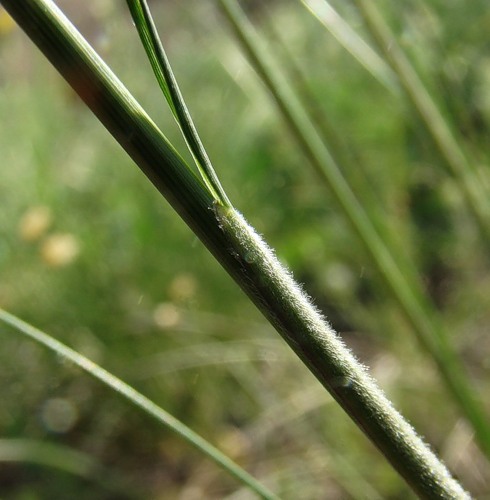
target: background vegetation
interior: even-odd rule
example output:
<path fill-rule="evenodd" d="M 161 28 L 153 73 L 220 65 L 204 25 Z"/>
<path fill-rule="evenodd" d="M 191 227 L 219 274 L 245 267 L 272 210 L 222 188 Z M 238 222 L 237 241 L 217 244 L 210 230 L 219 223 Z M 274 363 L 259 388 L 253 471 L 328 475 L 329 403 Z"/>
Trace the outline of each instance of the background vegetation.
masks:
<path fill-rule="evenodd" d="M 267 324 L 21 32 L 0 17 L 0 149 L 2 160 L 0 176 L 0 304 L 84 353 L 130 383 L 220 447 L 285 498 L 404 498 L 410 495 L 406 487 Z M 391 398 L 476 497 L 490 496 L 490 472 L 473 442 L 471 433 L 442 387 L 434 366 L 420 351 L 394 303 L 342 215 L 295 146 L 269 98 L 241 54 L 213 2 L 188 1 L 183 5 L 154 1 L 153 10 L 187 102 L 229 196 L 273 246 Z M 327 117 L 358 160 L 345 173 L 370 214 L 389 222 L 396 246 L 417 264 L 481 398 L 490 391 L 489 299 L 488 249 L 465 206 L 458 184 L 448 176 L 412 108 L 398 93 L 390 93 L 347 53 L 299 2 L 248 3 L 248 11 L 259 28 L 281 34 L 270 46 L 281 55 L 283 42 L 305 75 L 320 119 Z M 2 332 L 0 353 L 2 402 L 0 406 L 0 493 L 9 498 L 186 498 L 247 497 L 213 465 L 94 382 L 31 343 Z M 490 13 L 484 1 L 434 1 L 394 7 L 389 2 L 383 11 L 479 172 L 484 190 L 489 188 L 487 140 L 490 108 L 490 67 L 487 37 Z M 163 102 L 123 3 L 101 1 L 59 2 L 174 143 L 182 144 L 179 133 Z M 349 2 L 336 5 L 360 34 L 364 33 L 361 19 Z"/>

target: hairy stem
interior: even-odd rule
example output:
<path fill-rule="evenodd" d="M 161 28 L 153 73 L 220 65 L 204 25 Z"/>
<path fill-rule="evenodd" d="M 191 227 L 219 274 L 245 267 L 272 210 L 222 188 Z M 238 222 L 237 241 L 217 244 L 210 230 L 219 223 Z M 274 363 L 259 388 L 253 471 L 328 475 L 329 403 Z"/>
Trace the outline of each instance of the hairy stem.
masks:
<path fill-rule="evenodd" d="M 45 0 L 2 0 L 6 9 L 44 53 L 127 152 L 209 249 L 313 373 L 419 495 L 428 498 L 470 498 L 467 494 L 399 413 L 391 405 L 363 368 L 343 345 L 335 333 L 268 248 L 238 212 L 215 201 L 203 184 L 189 169 L 148 116 L 110 70 L 52 2 Z"/>
<path fill-rule="evenodd" d="M 485 411 L 479 398 L 475 393 L 466 375 L 464 367 L 450 341 L 447 333 L 425 293 L 419 277 L 414 271 L 411 265 L 400 264 L 392 251 L 382 238 L 365 209 L 344 176 L 340 167 L 325 143 L 304 107 L 264 46 L 235 0 L 218 0 L 222 10 L 253 66 L 274 98 L 283 117 L 293 136 L 321 179 L 330 190 L 379 273 L 411 326 L 421 346 L 435 362 L 442 379 L 450 394 L 473 427 L 479 444 L 483 452 L 490 458 L 490 429 Z"/>

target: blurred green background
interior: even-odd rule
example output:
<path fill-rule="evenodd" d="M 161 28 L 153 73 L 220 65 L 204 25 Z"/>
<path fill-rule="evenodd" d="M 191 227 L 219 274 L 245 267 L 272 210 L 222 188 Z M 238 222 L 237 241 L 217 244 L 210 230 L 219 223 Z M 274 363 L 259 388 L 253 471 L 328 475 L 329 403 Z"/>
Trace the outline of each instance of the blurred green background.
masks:
<path fill-rule="evenodd" d="M 129 383 L 207 438 L 284 498 L 343 499 L 408 498 L 410 491 L 307 371 L 130 160 L 19 29 L 0 12 L 0 305 L 83 353 Z M 335 203 L 296 146 L 265 90 L 241 53 L 213 2 L 154 1 L 151 5 L 167 51 L 193 117 L 229 197 L 273 247 L 400 410 L 427 439 L 461 481 L 477 498 L 490 498 L 490 471 L 472 440 L 472 434 L 443 388 L 433 364 L 422 354 L 396 306 Z M 355 61 L 299 2 L 243 2 L 255 25 L 269 38 L 272 51 L 284 65 L 285 48 L 307 81 L 294 83 L 308 88 L 319 120 L 329 120 L 356 161 L 344 173 L 372 217 L 385 223 L 394 245 L 416 263 L 478 393 L 487 403 L 490 392 L 490 281 L 488 251 L 464 205 L 457 185 L 446 173 L 412 109 L 400 94 L 390 93 Z M 82 373 L 7 328 L 0 325 L 0 497 L 8 499 L 250 498 L 250 494 L 183 442 Z M 488 181 L 490 98 L 490 9 L 484 0 L 429 1 L 379 5 L 482 177 Z M 182 153 L 185 148 L 149 67 L 123 2 L 104 0 L 64 1 L 60 5 Z M 356 30 L 368 40 L 357 12 L 349 2 L 333 3 Z"/>

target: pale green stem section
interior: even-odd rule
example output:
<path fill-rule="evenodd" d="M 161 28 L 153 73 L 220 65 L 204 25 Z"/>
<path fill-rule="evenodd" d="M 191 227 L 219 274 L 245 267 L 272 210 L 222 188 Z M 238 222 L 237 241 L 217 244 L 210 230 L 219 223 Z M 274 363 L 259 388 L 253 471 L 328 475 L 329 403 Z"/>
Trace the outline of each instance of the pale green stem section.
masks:
<path fill-rule="evenodd" d="M 282 70 L 283 76 L 289 83 L 324 144 L 328 145 L 329 152 L 336 164 L 342 167 L 343 172 L 356 172 L 357 177 L 361 172 L 362 178 L 358 177 L 355 183 L 351 182 L 350 187 L 353 192 L 362 191 L 363 199 L 361 204 L 379 235 L 391 252 L 406 279 L 415 281 L 411 286 L 416 289 L 422 287 L 419 281 L 418 272 L 413 262 L 406 254 L 396 250 L 402 248 L 398 233 L 393 232 L 393 224 L 389 223 L 390 215 L 383 209 L 375 192 L 371 189 L 372 181 L 367 174 L 367 170 L 362 157 L 353 141 L 341 134 L 326 112 L 319 107 L 317 99 L 309 87 L 308 78 L 282 36 L 281 26 L 275 26 L 272 13 L 265 16 L 266 22 L 262 21 L 262 25 L 268 37 L 274 44 L 273 48 L 276 62 Z M 399 87 L 397 81 L 393 81 L 392 92 L 399 92 Z M 264 7 L 262 16 L 268 10 Z M 393 78 L 397 77 L 392 73 Z"/>
<path fill-rule="evenodd" d="M 220 183 L 200 138 L 184 100 L 159 36 L 148 6 L 146 0 L 127 0 L 128 6 L 157 80 L 164 94 L 170 108 L 181 130 L 186 142 L 205 184 L 216 199 L 224 205 L 232 206 Z"/>
<path fill-rule="evenodd" d="M 92 361 L 50 336 L 0 308 L 0 320 L 25 335 L 76 365 L 93 377 L 120 394 L 145 413 L 154 418 L 160 423 L 167 427 L 217 464 L 224 470 L 264 499 L 276 499 L 277 497 L 264 486 L 220 451 L 180 421 L 130 386 Z"/>
<path fill-rule="evenodd" d="M 461 410 L 473 427 L 482 450 L 490 457 L 490 430 L 486 416 L 479 399 L 475 397 L 459 358 L 450 344 L 447 335 L 429 302 L 416 276 L 404 276 L 391 253 L 375 229 L 369 217 L 345 179 L 339 167 L 326 147 L 298 98 L 285 79 L 261 41 L 259 36 L 241 10 L 235 0 L 219 0 L 219 4 L 257 72 L 273 96 L 287 124 L 307 157 L 320 177 L 329 187 L 339 205 L 354 229 L 386 284 L 392 292 L 422 346 L 436 363 L 442 378 L 454 400 L 459 404 Z"/>
<path fill-rule="evenodd" d="M 377 44 L 399 79 L 413 107 L 417 112 L 430 135 L 440 155 L 446 164 L 450 172 L 457 181 L 465 196 L 467 203 L 477 222 L 483 236 L 490 244 L 490 205 L 489 198 L 475 174 L 473 166 L 468 160 L 440 111 L 412 65 L 397 42 L 395 37 L 377 9 L 373 0 L 355 0 L 356 5 L 363 16 L 367 26 Z"/>
<path fill-rule="evenodd" d="M 392 406 L 364 369 L 346 348 L 335 332 L 315 308 L 299 286 L 279 262 L 271 250 L 236 210 L 217 206 L 216 215 L 230 248 L 233 252 L 251 296 L 293 349 L 338 402 L 371 438 L 419 495 L 428 498 L 467 498 L 467 494 L 454 484 L 448 473 L 411 427 Z"/>
<path fill-rule="evenodd" d="M 397 79 L 391 68 L 385 62 L 350 26 L 331 5 L 327 0 L 301 0 L 305 6 L 330 32 L 341 45 L 378 81 L 390 91 L 394 93 L 398 91 Z"/>

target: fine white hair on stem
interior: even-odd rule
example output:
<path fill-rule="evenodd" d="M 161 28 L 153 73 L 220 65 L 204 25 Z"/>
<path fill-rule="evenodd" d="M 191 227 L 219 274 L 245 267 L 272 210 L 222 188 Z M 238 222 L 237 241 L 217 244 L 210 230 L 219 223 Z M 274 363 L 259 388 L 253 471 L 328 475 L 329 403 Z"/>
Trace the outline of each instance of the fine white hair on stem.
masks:
<path fill-rule="evenodd" d="M 433 486 L 450 493 L 450 498 L 470 499 L 468 495 L 412 427 L 393 406 L 363 365 L 355 357 L 301 287 L 263 239 L 236 209 L 215 203 L 213 209 L 219 225 L 229 241 L 229 251 L 238 262 L 251 292 L 259 306 L 297 354 L 318 377 L 331 394 L 356 421 L 363 422 L 362 426 L 374 442 L 380 434 L 388 435 L 392 442 L 397 442 L 402 453 L 410 453 L 415 465 Z"/>
<path fill-rule="evenodd" d="M 271 285 L 280 292 L 280 297 L 275 297 L 292 305 L 293 310 L 307 322 L 308 330 L 324 342 L 335 344 L 335 348 L 344 350 L 347 356 L 353 357 L 327 319 L 314 304 L 311 299 L 295 279 L 292 274 L 279 260 L 274 251 L 246 220 L 240 212 L 235 209 L 215 204 L 214 209 L 218 222 L 234 240 L 234 246 L 230 249 L 243 267 L 256 274 L 260 271 L 262 275 L 261 282 L 272 290 Z"/>

